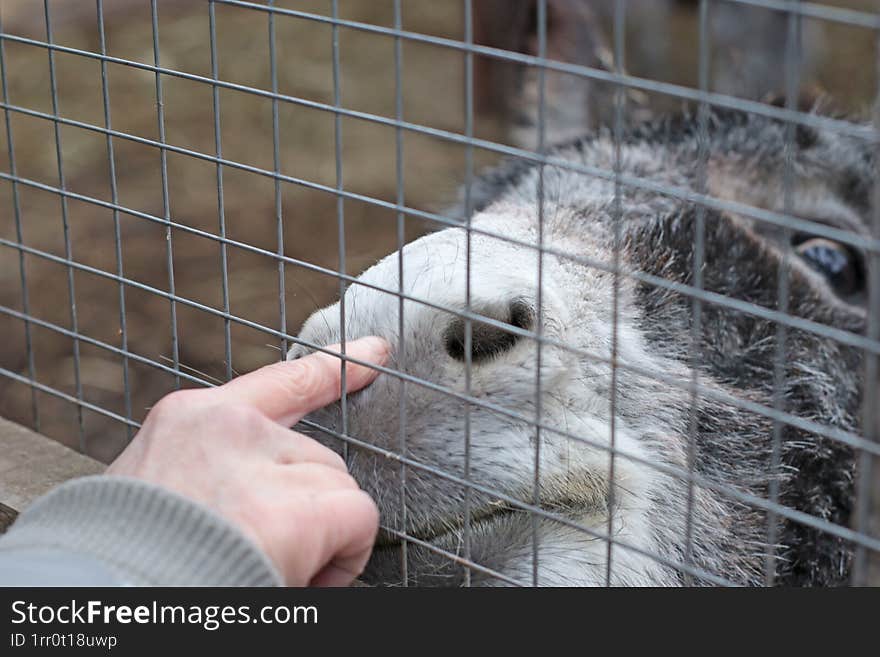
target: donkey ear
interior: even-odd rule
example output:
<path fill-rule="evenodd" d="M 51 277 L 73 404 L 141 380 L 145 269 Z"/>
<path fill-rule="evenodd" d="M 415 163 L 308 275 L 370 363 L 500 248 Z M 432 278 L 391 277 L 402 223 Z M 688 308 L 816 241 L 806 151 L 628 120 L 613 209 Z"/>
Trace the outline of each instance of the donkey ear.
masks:
<path fill-rule="evenodd" d="M 794 109 L 799 112 L 810 113 L 833 117 L 844 115 L 835 105 L 825 90 L 817 84 L 809 84 L 800 88 Z M 798 124 L 795 132 L 797 145 L 802 149 L 806 149 L 815 145 L 819 138 L 819 133 L 814 127 Z M 763 102 L 777 107 L 784 108 L 788 106 L 787 94 L 783 92 L 769 93 L 763 98 Z"/>
<path fill-rule="evenodd" d="M 517 146 L 534 149 L 538 143 L 540 76 L 537 67 L 490 57 L 476 57 L 474 70 L 475 102 L 478 111 L 498 115 Z M 601 35 L 597 21 L 587 0 L 546 0 L 546 59 L 598 68 L 607 69 L 610 61 L 610 53 Z M 539 56 L 538 0 L 475 0 L 473 4 L 474 36 L 477 44 L 533 56 Z M 545 99 L 544 142 L 550 144 L 575 137 L 587 131 L 596 119 L 593 101 L 594 83 L 582 77 L 546 70 L 544 86 Z"/>
<path fill-rule="evenodd" d="M 801 112 L 810 112 L 830 116 L 835 116 L 841 112 L 835 107 L 829 94 L 819 85 L 815 83 L 809 83 L 801 87 L 798 92 L 795 109 Z M 787 106 L 787 94 L 782 91 L 769 93 L 762 99 L 764 103 L 783 108 Z"/>

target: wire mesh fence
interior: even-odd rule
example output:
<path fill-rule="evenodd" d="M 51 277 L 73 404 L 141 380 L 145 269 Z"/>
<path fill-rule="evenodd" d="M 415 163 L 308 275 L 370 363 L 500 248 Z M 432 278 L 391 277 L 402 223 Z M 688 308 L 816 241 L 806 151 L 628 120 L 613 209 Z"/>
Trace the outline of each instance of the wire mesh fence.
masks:
<path fill-rule="evenodd" d="M 343 453 L 354 476 L 381 506 L 383 527 L 365 581 L 394 585 L 877 584 L 880 517 L 876 400 L 880 231 L 875 190 L 877 39 L 880 17 L 872 3 L 781 0 L 516 0 L 249 2 L 237 0 L 65 3 L 5 3 L 0 26 L 0 71 L 4 125 L 0 181 L 2 268 L 0 413 L 106 461 L 130 441 L 153 402 L 175 388 L 218 384 L 269 361 L 326 349 L 366 334 L 380 334 L 392 344 L 392 359 L 372 388 L 311 416 L 297 427 Z"/>

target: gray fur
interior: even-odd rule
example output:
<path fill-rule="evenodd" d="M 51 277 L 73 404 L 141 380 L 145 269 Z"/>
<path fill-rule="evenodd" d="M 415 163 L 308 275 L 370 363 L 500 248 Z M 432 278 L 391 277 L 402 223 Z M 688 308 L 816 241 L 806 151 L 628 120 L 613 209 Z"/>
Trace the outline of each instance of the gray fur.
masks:
<path fill-rule="evenodd" d="M 697 208 L 678 199 L 624 186 L 617 206 L 614 183 L 548 165 L 543 171 L 543 244 L 576 260 L 547 253 L 543 259 L 542 335 L 575 348 L 576 353 L 547 344 L 540 350 L 541 420 L 549 427 L 540 434 L 541 507 L 591 530 L 589 534 L 546 518 L 534 523 L 530 514 L 475 490 L 470 494 L 469 558 L 522 583 L 532 583 L 534 536 L 538 539 L 538 584 L 599 585 L 606 583 L 606 543 L 598 537 L 611 526 L 615 540 L 610 571 L 611 585 L 677 585 L 690 581 L 673 564 L 688 561 L 696 570 L 744 585 L 762 584 L 768 552 L 776 583 L 791 585 L 839 585 L 847 580 L 852 548 L 846 541 L 778 515 L 771 535 L 765 510 L 719 491 L 719 486 L 764 499 L 776 481 L 783 506 L 846 527 L 852 507 L 854 466 L 852 450 L 841 443 L 789 426 L 782 427 L 778 469 L 772 466 L 773 421 L 715 397 L 773 406 L 777 324 L 710 303 L 702 303 L 700 340 L 691 358 L 693 302 L 689 297 L 621 276 L 617 296 L 617 341 L 613 334 L 614 276 L 585 262 L 612 263 L 618 217 L 621 268 L 691 285 Z M 396 452 L 457 477 L 465 477 L 465 408 L 460 399 L 387 375 L 348 399 L 348 433 L 379 448 Z M 354 283 L 346 293 L 346 338 L 378 333 L 395 345 L 390 366 L 459 394 L 466 391 L 465 366 L 446 343 L 456 317 L 415 301 L 405 301 L 403 348 L 398 333 L 398 298 Z M 445 551 L 464 556 L 465 493 L 460 485 L 415 467 L 406 468 L 406 522 L 404 527 L 400 463 L 362 449 L 350 448 L 351 473 L 377 499 L 385 526 L 402 530 Z M 807 219 L 862 231 L 869 212 L 874 163 L 869 148 L 856 140 L 819 130 L 798 138 L 794 159 L 794 213 Z M 782 405 L 785 412 L 829 426 L 857 432 L 861 392 L 861 353 L 830 339 L 792 328 L 787 331 Z M 769 120 L 724 111 L 710 115 L 708 185 L 712 195 L 784 211 L 782 188 L 786 129 Z M 710 291 L 775 310 L 779 274 L 784 262 L 779 234 L 747 218 L 706 209 L 703 286 Z M 537 432 L 534 425 L 473 405 L 469 414 L 469 476 L 475 483 L 531 504 Z M 535 249 L 474 232 L 469 242 L 472 311 L 508 323 L 511 303 L 535 305 L 538 262 Z M 686 116 L 641 126 L 626 135 L 621 151 L 622 173 L 683 189 L 700 189 L 699 136 L 696 120 Z M 421 238 L 403 248 L 404 290 L 412 297 L 457 310 L 465 307 L 467 239 L 464 230 L 453 227 Z M 519 163 L 486 174 L 475 187 L 473 227 L 533 245 L 537 244 L 538 168 Z M 537 351 L 535 341 L 523 337 L 472 363 L 469 391 L 473 397 L 532 419 L 536 411 Z M 865 329 L 865 310 L 837 297 L 821 276 L 791 254 L 787 261 L 790 314 L 860 335 Z M 409 584 L 461 585 L 464 569 L 443 555 L 409 544 Z M 556 149 L 551 156 L 612 171 L 615 149 L 610 134 L 604 131 Z M 383 533 L 365 577 L 373 583 L 400 584 L 400 546 L 395 536 Z M 316 312 L 303 326 L 302 339 L 326 345 L 339 341 L 339 305 Z M 395 292 L 400 254 L 393 254 L 362 274 L 361 281 Z M 694 429 L 695 470 L 709 485 L 694 485 L 690 520 L 688 484 L 667 469 L 687 470 L 690 429 Z M 615 459 L 612 498 L 609 459 L 613 346 L 619 360 L 613 418 L 615 447 L 625 453 Z M 339 405 L 315 413 L 310 419 L 336 433 L 343 430 Z M 694 375 L 713 396 L 700 395 L 694 409 L 688 386 Z M 473 570 L 472 584 L 498 584 L 495 578 Z M 672 378 L 678 385 L 644 376 L 627 366 Z M 313 431 L 332 448 L 341 449 L 338 439 Z M 406 435 L 400 436 L 401 407 L 405 411 Z M 584 438 L 571 440 L 551 428 Z"/>

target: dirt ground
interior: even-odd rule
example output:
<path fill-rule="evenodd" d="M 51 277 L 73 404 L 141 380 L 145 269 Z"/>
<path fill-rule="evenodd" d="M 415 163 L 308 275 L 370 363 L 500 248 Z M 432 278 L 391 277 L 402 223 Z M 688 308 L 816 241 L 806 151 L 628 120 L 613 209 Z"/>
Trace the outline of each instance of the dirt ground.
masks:
<path fill-rule="evenodd" d="M 336 299 L 339 280 L 292 264 L 285 265 L 286 326 L 280 324 L 278 259 L 232 246 L 227 247 L 230 314 L 293 335 L 310 312 Z M 73 261 L 116 275 L 113 211 L 71 197 L 63 208 L 59 195 L 26 185 L 17 185 L 24 245 L 65 258 L 63 211 L 66 215 Z M 459 133 L 464 131 L 464 59 L 461 52 L 407 41 L 403 42 L 403 116 L 410 122 Z M 35 393 L 38 419 L 33 416 L 31 387 L 0 375 L 0 414 L 104 460 L 112 458 L 128 439 L 125 425 L 86 409 L 80 437 L 76 405 L 42 392 Z M 281 15 L 276 19 L 279 93 L 321 103 L 333 103 L 332 29 L 328 25 Z M 340 28 L 340 93 L 345 108 L 393 118 L 395 113 L 394 38 Z M 281 184 L 284 255 L 334 271 L 340 266 L 337 202 L 335 194 L 286 182 Z M 391 203 L 397 198 L 395 128 L 344 116 L 341 121 L 341 165 L 345 190 Z M 279 107 L 281 173 L 331 187 L 337 185 L 333 113 L 282 102 Z M 439 212 L 454 198 L 464 170 L 465 147 L 406 131 L 402 134 L 405 203 L 413 208 Z M 220 80 L 271 91 L 266 12 L 217 4 L 216 27 Z M 225 228 L 228 238 L 275 253 L 278 247 L 274 178 L 228 166 L 223 168 Z M 222 154 L 225 159 L 267 171 L 273 170 L 272 99 L 223 88 L 219 93 Z M 200 1 L 160 0 L 158 4 L 161 67 L 211 77 L 208 4 Z M 828 29 L 829 53 L 820 68 L 819 81 L 848 109 L 864 109 L 874 94 L 873 35 L 853 28 Z M 167 152 L 168 211 L 174 222 L 216 235 L 220 227 L 216 164 L 187 155 Z M 213 156 L 216 152 L 211 85 L 167 75 L 162 76 L 166 143 Z M 171 230 L 175 292 L 179 297 L 223 311 L 220 243 L 178 228 Z M 118 204 L 158 219 L 165 217 L 160 151 L 154 146 L 114 137 Z M 152 141 L 159 140 L 155 74 L 110 62 L 107 67 L 113 129 Z M 64 124 L 59 127 L 65 188 L 76 194 L 111 202 L 107 139 L 100 133 Z M 343 204 L 346 272 L 356 274 L 398 246 L 396 212 L 365 202 L 347 199 Z M 169 291 L 166 228 L 151 219 L 119 212 L 124 278 L 165 292 Z M 204 378 L 225 379 L 225 319 L 178 301 L 176 308 L 180 364 Z M 171 303 L 167 297 L 124 285 L 128 350 L 170 366 L 172 353 Z M 100 61 L 59 51 L 55 56 L 59 113 L 65 119 L 104 126 Z M 75 269 L 72 276 L 79 333 L 121 348 L 120 287 L 116 280 Z M 47 49 L 8 40 L 4 41 L 9 104 L 43 113 L 53 113 Z M 18 175 L 54 187 L 59 185 L 53 121 L 12 111 L 9 118 Z M 41 320 L 72 330 L 68 267 L 28 253 L 23 256 L 30 313 Z M 153 49 L 149 3 L 105 0 L 108 54 L 152 65 Z M 125 416 L 122 356 L 81 342 L 79 369 L 84 401 Z M 48 328 L 30 325 L 36 380 L 71 395 L 76 395 L 73 339 Z M 94 3 L 52 0 L 54 42 L 75 49 L 99 51 Z M 405 0 L 404 28 L 461 40 L 463 27 L 461 0 Z M 278 336 L 231 321 L 232 371 L 245 372 L 280 357 Z M 139 422 L 156 399 L 176 386 L 172 373 L 128 359 L 132 419 Z M 29 377 L 24 322 L 0 311 L 0 368 Z M 45 40 L 41 4 L 31 0 L 1 0 L 5 32 Z M 668 80 L 692 85 L 696 74 L 693 13 L 682 10 L 674 36 L 677 65 Z M 0 306 L 23 311 L 18 249 L 0 247 Z M 384 26 L 394 25 L 392 1 L 340 0 L 341 17 Z M 0 238 L 17 242 L 12 184 L 0 180 Z M 505 142 L 504 127 L 489 114 L 477 116 L 476 136 Z M 290 0 L 276 5 L 329 16 L 327 0 Z M 407 216 L 405 226 L 407 241 L 432 228 L 429 222 Z M 0 132 L 0 171 L 11 171 L 5 130 Z M 476 151 L 478 166 L 492 162 L 494 155 Z M 869 2 L 833 3 L 864 8 Z"/>

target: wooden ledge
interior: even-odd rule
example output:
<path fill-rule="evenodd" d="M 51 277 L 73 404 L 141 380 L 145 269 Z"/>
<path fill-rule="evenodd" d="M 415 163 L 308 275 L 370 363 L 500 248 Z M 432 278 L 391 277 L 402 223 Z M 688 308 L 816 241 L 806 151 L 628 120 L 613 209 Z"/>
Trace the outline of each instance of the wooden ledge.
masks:
<path fill-rule="evenodd" d="M 37 498 L 56 486 L 72 478 L 102 473 L 106 466 L 102 463 L 68 448 L 59 443 L 20 425 L 0 418 L 0 534 L 10 525 L 19 512 Z"/>

